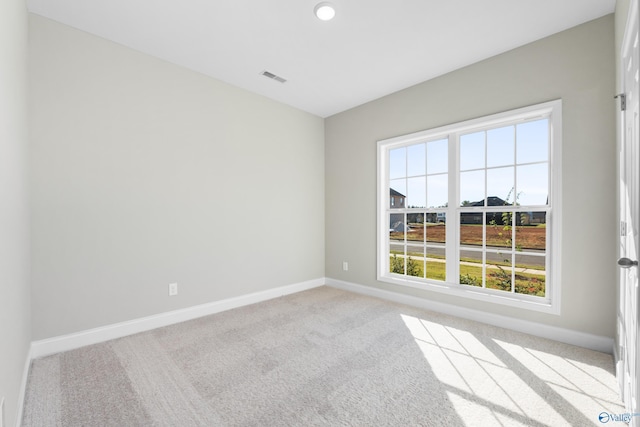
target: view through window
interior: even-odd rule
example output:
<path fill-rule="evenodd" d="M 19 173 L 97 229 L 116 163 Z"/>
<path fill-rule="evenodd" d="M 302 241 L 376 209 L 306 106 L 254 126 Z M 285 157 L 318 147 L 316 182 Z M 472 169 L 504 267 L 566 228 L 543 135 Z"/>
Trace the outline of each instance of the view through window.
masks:
<path fill-rule="evenodd" d="M 465 289 L 490 295 L 507 296 L 513 300 L 550 303 L 553 278 L 550 254 L 553 250 L 556 231 L 549 220 L 560 210 L 557 198 L 559 174 L 553 167 L 560 140 L 560 101 L 549 103 L 379 142 L 379 175 L 378 180 L 379 202 L 379 279 L 414 286 L 433 284 L 440 289 Z"/>

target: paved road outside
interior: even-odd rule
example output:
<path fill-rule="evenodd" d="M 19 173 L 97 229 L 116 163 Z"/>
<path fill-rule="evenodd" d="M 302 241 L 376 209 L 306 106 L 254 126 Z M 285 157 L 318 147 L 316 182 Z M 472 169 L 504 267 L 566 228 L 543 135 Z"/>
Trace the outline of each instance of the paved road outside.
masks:
<path fill-rule="evenodd" d="M 516 253 L 516 267 L 516 271 L 540 275 L 545 275 L 545 271 L 531 268 L 526 269 L 517 267 L 519 265 L 542 268 L 545 268 L 545 262 L 544 251 L 535 250 L 531 250 L 529 254 L 524 254 Z M 499 251 L 504 251 L 504 248 L 494 247 L 487 247 L 486 259 L 489 263 L 494 262 L 503 262 L 506 256 L 510 259 L 511 254 L 499 253 Z M 463 262 L 462 265 L 476 265 L 482 261 L 482 253 L 476 250 L 461 248 L 460 253 L 462 258 L 474 260 L 478 263 L 470 262 Z M 432 258 L 428 256 L 432 254 L 436 256 L 445 256 L 445 245 L 427 248 L 427 260 L 434 261 L 444 262 L 443 258 Z M 390 245 L 390 250 L 404 253 L 404 245 L 398 241 L 391 240 Z M 414 247 L 407 246 L 407 252 L 421 252 L 422 248 L 418 246 Z M 424 259 L 424 257 L 416 256 L 411 255 L 412 259 Z M 489 268 L 498 268 L 492 267 L 488 265 Z M 543 256 L 536 255 L 538 253 Z"/>

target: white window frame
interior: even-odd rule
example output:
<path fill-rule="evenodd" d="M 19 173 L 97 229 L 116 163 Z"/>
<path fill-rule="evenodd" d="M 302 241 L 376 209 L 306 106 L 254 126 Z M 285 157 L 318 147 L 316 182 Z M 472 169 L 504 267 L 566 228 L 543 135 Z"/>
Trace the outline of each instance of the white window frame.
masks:
<path fill-rule="evenodd" d="M 377 168 L 377 205 L 378 209 L 377 226 L 377 280 L 389 283 L 530 310 L 558 315 L 560 314 L 561 258 L 562 176 L 561 172 L 562 120 L 562 100 L 556 100 L 525 107 L 406 135 L 378 141 L 377 146 L 378 163 Z M 550 127 L 549 168 L 549 210 L 547 216 L 547 237 L 545 297 L 534 296 L 459 284 L 459 265 L 457 261 L 460 247 L 459 240 L 459 187 L 458 180 L 460 175 L 459 154 L 459 142 L 461 134 L 531 120 L 537 118 L 549 118 Z M 448 196 L 449 202 L 446 210 L 446 269 L 447 281 L 439 281 L 409 276 L 400 276 L 389 272 L 390 268 L 389 253 L 389 228 L 387 212 L 390 208 L 389 193 L 389 167 L 388 154 L 391 149 L 443 138 L 449 138 L 448 157 Z M 451 277 L 456 278 L 454 282 L 449 281 Z"/>

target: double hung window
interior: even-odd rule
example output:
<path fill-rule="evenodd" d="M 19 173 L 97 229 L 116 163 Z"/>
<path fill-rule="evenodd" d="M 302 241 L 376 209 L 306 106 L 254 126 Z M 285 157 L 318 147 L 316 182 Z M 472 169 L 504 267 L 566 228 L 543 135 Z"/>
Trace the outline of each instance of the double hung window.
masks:
<path fill-rule="evenodd" d="M 378 142 L 378 280 L 555 313 L 559 310 L 559 251 L 561 101 L 547 103 Z"/>

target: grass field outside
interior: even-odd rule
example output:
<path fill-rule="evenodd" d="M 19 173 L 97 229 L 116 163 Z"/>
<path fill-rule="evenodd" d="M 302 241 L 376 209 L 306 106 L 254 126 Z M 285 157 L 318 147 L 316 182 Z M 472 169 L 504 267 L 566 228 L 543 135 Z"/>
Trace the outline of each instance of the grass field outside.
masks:
<path fill-rule="evenodd" d="M 415 258 L 411 256 L 406 257 L 393 254 L 390 258 L 390 272 L 401 274 L 406 274 L 410 276 L 441 281 L 446 281 L 446 262 L 440 258 Z M 527 272 L 519 271 L 516 267 L 515 278 L 515 293 L 539 296 L 545 296 L 545 275 L 532 273 L 528 268 Z M 501 265 L 488 264 L 486 267 L 485 288 L 512 292 L 512 272 L 510 267 Z M 460 265 L 460 274 L 459 283 L 472 286 L 482 287 L 483 277 L 481 265 L 473 265 L 478 263 L 462 261 Z"/>
<path fill-rule="evenodd" d="M 497 224 L 495 220 L 487 224 L 461 224 L 459 230 L 460 245 L 467 247 L 480 247 L 485 249 L 479 253 L 481 258 L 467 258 L 477 250 L 465 251 L 465 257 L 460 258 L 459 284 L 539 296 L 545 296 L 545 275 L 544 257 L 523 256 L 522 259 L 534 263 L 541 259 L 542 265 L 528 265 L 518 262 L 518 252 L 537 252 L 546 250 L 546 224 L 509 226 L 511 219 L 503 215 L 503 224 Z M 429 253 L 429 248 L 425 247 L 426 253 L 406 245 L 407 254 L 393 249 L 390 254 L 390 272 L 410 276 L 441 281 L 446 281 L 446 263 L 444 255 Z M 389 239 L 401 243 L 446 244 L 446 224 L 418 223 L 409 223 L 406 231 L 390 231 Z M 499 261 L 495 255 L 501 252 L 501 248 L 507 249 Z M 493 254 L 492 259 L 483 257 L 482 253 Z M 514 269 L 511 260 L 516 253 Z M 483 258 L 486 262 L 483 275 Z"/>

